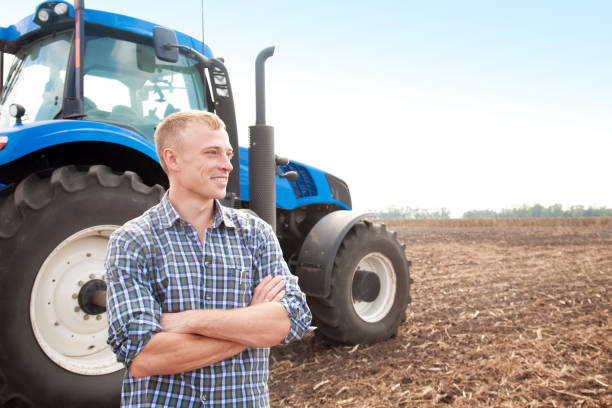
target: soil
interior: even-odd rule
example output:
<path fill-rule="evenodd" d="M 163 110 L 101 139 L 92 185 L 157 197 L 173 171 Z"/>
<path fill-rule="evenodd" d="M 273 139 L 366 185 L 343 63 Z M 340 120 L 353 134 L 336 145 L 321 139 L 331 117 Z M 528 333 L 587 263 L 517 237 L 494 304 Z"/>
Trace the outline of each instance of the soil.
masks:
<path fill-rule="evenodd" d="M 302 341 L 274 348 L 271 355 L 270 393 L 272 407 L 607 407 L 612 405 L 612 218 L 585 220 L 508 220 L 503 222 L 413 221 L 389 221 L 388 225 L 406 245 L 406 255 L 412 262 L 412 301 L 396 337 L 374 345 L 345 346 L 329 344 L 315 333 L 307 335 Z"/>

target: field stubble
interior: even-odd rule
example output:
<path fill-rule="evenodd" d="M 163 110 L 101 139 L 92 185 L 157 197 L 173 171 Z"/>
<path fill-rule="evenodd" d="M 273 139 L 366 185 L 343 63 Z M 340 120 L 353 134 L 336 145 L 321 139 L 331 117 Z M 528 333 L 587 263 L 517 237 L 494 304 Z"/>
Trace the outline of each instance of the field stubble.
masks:
<path fill-rule="evenodd" d="M 591 219 L 489 220 L 393 220 L 386 222 L 407 246 L 406 254 L 412 261 L 412 302 L 397 337 L 379 344 L 350 347 L 330 345 L 311 334 L 300 342 L 276 348 L 272 350 L 270 385 L 272 407 L 419 407 L 442 406 L 467 407 L 612 407 L 612 326 L 610 290 L 612 286 L 612 218 Z"/>

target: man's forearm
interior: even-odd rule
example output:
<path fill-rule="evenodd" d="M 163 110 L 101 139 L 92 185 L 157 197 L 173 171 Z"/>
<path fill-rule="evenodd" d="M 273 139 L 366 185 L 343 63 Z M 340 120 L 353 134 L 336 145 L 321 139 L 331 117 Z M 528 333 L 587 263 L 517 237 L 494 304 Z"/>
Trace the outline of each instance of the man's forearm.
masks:
<path fill-rule="evenodd" d="M 168 375 L 181 373 L 204 367 L 226 359 L 238 354 L 246 349 L 245 345 L 230 341 L 190 334 L 161 332 L 155 334 L 141 351 L 134 359 L 129 368 L 130 375 L 139 378 L 154 375 Z"/>
<path fill-rule="evenodd" d="M 163 314 L 162 319 L 162 325 L 166 331 L 197 334 L 202 336 L 239 343 L 249 347 L 271 347 L 280 343 L 285 337 L 289 331 L 290 325 L 288 314 L 284 307 L 278 302 L 267 302 L 243 308 L 224 310 L 219 309 L 207 310 L 194 310 L 170 314 Z"/>

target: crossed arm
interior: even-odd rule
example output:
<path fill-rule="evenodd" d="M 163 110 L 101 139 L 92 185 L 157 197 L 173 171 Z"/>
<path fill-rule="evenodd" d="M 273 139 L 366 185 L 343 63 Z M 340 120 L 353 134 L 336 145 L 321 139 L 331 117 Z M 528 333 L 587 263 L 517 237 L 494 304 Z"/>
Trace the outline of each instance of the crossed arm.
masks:
<path fill-rule="evenodd" d="M 278 301 L 283 298 L 285 283 L 281 276 L 272 277 L 268 275 L 255 289 L 249 307 L 234 309 L 193 310 L 176 313 L 163 313 L 161 319 L 162 332 L 154 334 L 134 359 L 129 368 L 130 374 L 137 378 L 154 375 L 166 375 L 189 371 L 216 363 L 233 356 L 250 347 L 270 347 L 280 343 L 289 331 L 290 323 L 288 313 Z"/>

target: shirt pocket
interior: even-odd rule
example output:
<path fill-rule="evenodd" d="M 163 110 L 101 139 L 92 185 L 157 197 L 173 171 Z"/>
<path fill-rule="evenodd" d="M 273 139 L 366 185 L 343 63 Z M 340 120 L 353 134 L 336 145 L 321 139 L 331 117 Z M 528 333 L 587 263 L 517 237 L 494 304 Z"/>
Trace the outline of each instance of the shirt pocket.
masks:
<path fill-rule="evenodd" d="M 225 266 L 218 265 L 217 273 L 214 292 L 217 292 L 215 297 L 217 301 L 215 307 L 224 309 L 239 308 L 248 306 L 251 298 L 250 287 L 250 271 L 243 271 L 240 267 L 224 265 Z"/>
<path fill-rule="evenodd" d="M 252 263 L 248 251 L 243 247 L 234 248 L 231 254 L 224 254 L 224 256 L 212 255 L 207 258 L 211 266 L 210 271 L 213 278 L 211 284 L 211 289 L 215 294 L 216 308 L 240 308 L 249 306 L 254 288 L 253 283 L 255 277 L 252 268 Z"/>

